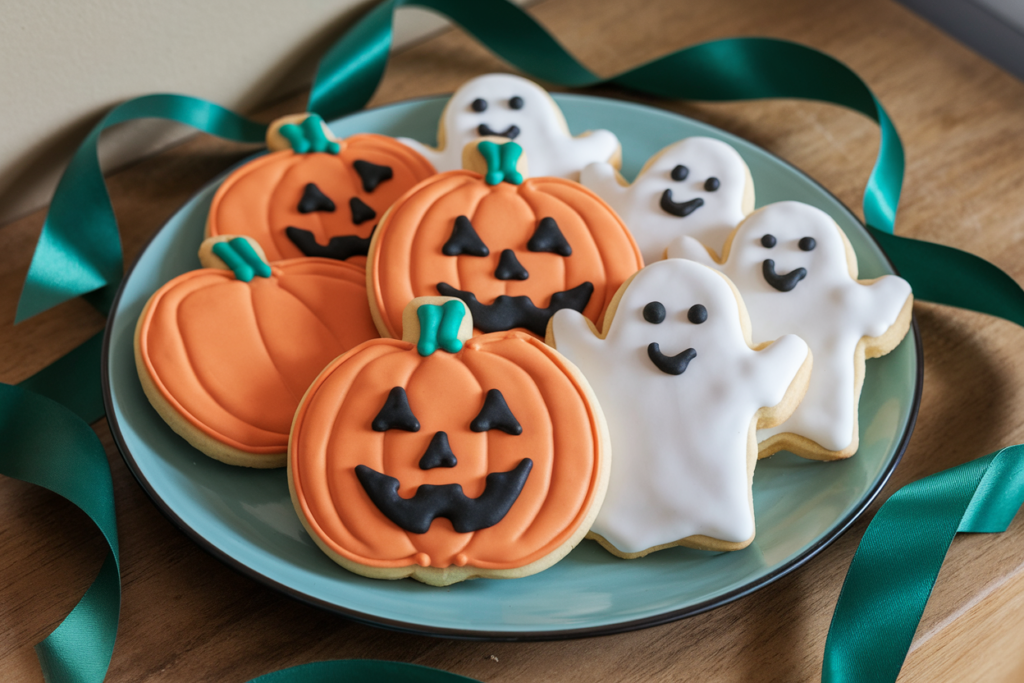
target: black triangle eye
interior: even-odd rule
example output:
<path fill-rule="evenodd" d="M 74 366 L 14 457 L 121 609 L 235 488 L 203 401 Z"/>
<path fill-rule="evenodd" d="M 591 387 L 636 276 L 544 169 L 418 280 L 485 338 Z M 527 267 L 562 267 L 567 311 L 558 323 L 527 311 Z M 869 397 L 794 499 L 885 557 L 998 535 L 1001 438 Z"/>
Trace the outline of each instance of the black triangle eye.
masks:
<path fill-rule="evenodd" d="M 458 216 L 455 221 L 452 233 L 449 239 L 442 248 L 442 253 L 448 256 L 466 255 L 484 257 L 489 255 L 489 250 L 477 234 L 470 221 L 466 216 Z"/>
<path fill-rule="evenodd" d="M 393 175 L 392 167 L 374 164 L 364 160 L 356 160 L 353 165 L 361 180 L 364 191 L 368 192 L 373 192 L 381 182 L 392 179 Z"/>
<path fill-rule="evenodd" d="M 367 221 L 371 220 L 377 216 L 374 210 L 357 197 L 352 197 L 349 202 L 350 206 L 352 220 L 353 224 L 358 225 Z"/>
<path fill-rule="evenodd" d="M 412 432 L 419 432 L 420 424 L 412 412 L 405 390 L 401 387 L 395 386 L 390 392 L 383 406 L 371 425 L 374 431 L 381 432 L 396 429 Z"/>
<path fill-rule="evenodd" d="M 512 435 L 521 435 L 522 427 L 512 413 L 500 391 L 496 389 L 492 389 L 487 392 L 484 404 L 480 412 L 470 425 L 470 429 L 475 432 L 484 432 L 493 429 L 497 429 Z"/>
<path fill-rule="evenodd" d="M 526 246 L 529 251 L 555 253 L 568 258 L 573 251 L 553 218 L 545 217 L 539 223 L 535 232 Z"/>
<path fill-rule="evenodd" d="M 315 212 L 334 212 L 336 209 L 334 202 L 328 197 L 313 183 L 309 183 L 304 187 L 303 195 L 298 204 L 297 208 L 299 212 L 305 214 Z"/>

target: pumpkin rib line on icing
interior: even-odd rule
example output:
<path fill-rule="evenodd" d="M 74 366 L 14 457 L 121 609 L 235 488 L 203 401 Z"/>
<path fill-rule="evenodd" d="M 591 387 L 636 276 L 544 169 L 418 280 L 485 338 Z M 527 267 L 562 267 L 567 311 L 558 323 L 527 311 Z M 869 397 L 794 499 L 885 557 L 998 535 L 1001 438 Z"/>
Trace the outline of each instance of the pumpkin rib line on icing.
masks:
<path fill-rule="evenodd" d="M 255 288 L 250 287 L 249 290 L 253 313 L 253 319 L 260 336 L 263 346 L 267 351 L 267 355 L 270 360 L 272 365 L 277 372 L 281 382 L 287 390 L 295 405 L 301 401 L 302 395 L 296 395 L 287 379 L 288 374 L 278 365 L 274 356 L 270 351 L 266 336 L 264 333 L 264 325 L 261 324 L 260 316 L 257 311 L 256 296 Z M 279 290 L 287 294 L 300 303 L 321 325 L 323 324 L 303 302 L 292 294 L 278 285 Z"/>
<path fill-rule="evenodd" d="M 267 227 L 267 235 L 270 242 L 274 247 L 277 256 L 274 260 L 281 260 L 287 258 L 287 249 L 282 246 L 283 242 L 281 238 L 287 240 L 286 236 L 277 234 L 279 231 L 273 229 L 274 223 L 275 198 L 273 189 L 271 191 L 258 193 L 263 209 L 261 213 L 265 215 L 264 223 Z M 288 175 L 297 167 L 301 165 L 302 157 L 297 154 L 285 150 L 274 154 L 288 155 L 293 154 L 292 158 L 288 160 L 287 165 L 282 164 L 283 168 L 275 169 L 276 173 L 271 187 L 275 188 L 280 187 Z M 294 203 L 297 207 L 298 200 Z M 274 155 L 268 155 L 269 159 Z"/>
<path fill-rule="evenodd" d="M 301 297 L 294 291 L 290 289 L 282 282 L 278 282 L 279 289 L 290 296 L 300 304 L 317 322 L 337 344 L 339 348 L 344 348 L 343 340 L 339 339 L 334 332 Z M 321 278 L 331 280 L 329 276 L 317 273 L 307 274 L 306 277 L 313 278 Z M 301 395 L 296 399 L 296 405 L 301 399 Z"/>
<path fill-rule="evenodd" d="M 472 207 L 470 212 L 463 214 L 468 216 L 471 224 L 476 231 L 479 222 L 478 213 L 482 203 L 489 197 L 493 195 L 489 192 L 480 195 Z M 463 264 L 469 265 L 469 262 L 464 260 L 456 255 L 456 264 L 457 280 L 458 284 L 454 285 L 457 289 L 462 289 L 462 283 L 469 279 L 464 275 L 463 268 Z M 501 253 L 501 249 L 496 249 L 495 245 L 489 245 L 485 243 L 491 255 L 487 257 L 489 259 Z M 468 257 L 471 258 L 480 258 L 478 257 Z"/>

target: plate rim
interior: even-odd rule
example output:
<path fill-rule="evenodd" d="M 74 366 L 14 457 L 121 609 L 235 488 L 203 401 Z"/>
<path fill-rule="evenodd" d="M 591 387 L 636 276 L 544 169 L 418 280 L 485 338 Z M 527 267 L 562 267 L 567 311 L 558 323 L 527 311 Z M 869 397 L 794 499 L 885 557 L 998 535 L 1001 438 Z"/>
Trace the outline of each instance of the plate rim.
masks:
<path fill-rule="evenodd" d="M 123 460 L 137 482 L 156 507 L 178 530 L 206 552 L 240 574 L 298 601 L 330 612 L 358 623 L 410 634 L 462 640 L 498 642 L 529 642 L 567 640 L 615 634 L 639 630 L 698 615 L 740 599 L 776 581 L 800 568 L 841 537 L 870 506 L 885 487 L 904 455 L 915 429 L 922 398 L 924 374 L 923 347 L 916 314 L 912 315 L 910 331 L 914 344 L 916 380 L 907 424 L 893 455 L 876 482 L 864 495 L 855 507 L 824 536 L 791 560 L 749 583 L 697 604 L 651 616 L 608 624 L 568 629 L 499 632 L 475 629 L 455 629 L 401 621 L 370 614 L 316 598 L 279 582 L 229 555 L 184 521 L 159 495 L 139 468 L 125 441 L 116 417 L 109 377 L 109 350 L 119 304 L 126 285 L 144 253 L 180 210 L 228 172 L 262 154 L 260 150 L 219 173 L 195 192 L 149 237 L 124 275 L 112 303 L 105 327 L 101 353 L 101 384 L 107 421 L 114 442 Z M 804 179 L 832 198 L 857 224 L 876 246 L 893 272 L 898 275 L 898 271 L 873 234 L 854 212 L 828 189 L 796 165 L 751 141 L 741 138 L 747 143 L 798 173 Z M 667 109 L 615 98 L 577 93 L 556 93 L 577 98 L 608 100 L 672 115 L 708 126 L 732 136 L 740 137 L 716 126 Z M 358 113 L 446 97 L 451 94 L 440 94 L 407 99 L 353 112 Z"/>

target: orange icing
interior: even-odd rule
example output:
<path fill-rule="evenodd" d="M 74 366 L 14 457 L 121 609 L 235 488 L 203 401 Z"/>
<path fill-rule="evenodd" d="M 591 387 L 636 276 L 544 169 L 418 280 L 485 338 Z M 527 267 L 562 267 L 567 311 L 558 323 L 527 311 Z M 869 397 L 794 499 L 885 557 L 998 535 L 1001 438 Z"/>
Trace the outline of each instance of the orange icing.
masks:
<path fill-rule="evenodd" d="M 223 182 L 212 201 L 207 224 L 207 237 L 223 235 L 242 235 L 257 239 L 270 262 L 304 256 L 285 234 L 285 229 L 291 226 L 310 231 L 321 245 L 326 246 L 332 236 L 355 235 L 365 238 L 370 235 L 377 221 L 372 219 L 356 225 L 352 222 L 349 201 L 354 195 L 373 209 L 379 219 L 395 200 L 415 184 L 436 172 L 430 163 L 416 152 L 391 137 L 373 134 L 358 134 L 339 142 L 341 149 L 338 155 L 319 153 L 298 154 L 291 151 L 274 152 L 247 163 L 235 171 Z M 380 183 L 373 192 L 366 192 L 353 166 L 357 159 L 392 168 L 393 178 Z M 312 182 L 335 203 L 336 211 L 300 213 L 297 208 L 306 184 Z M 365 256 L 352 256 L 346 261 L 364 267 Z"/>
<path fill-rule="evenodd" d="M 403 307 L 416 296 L 438 296 L 437 283 L 445 282 L 459 290 L 472 291 L 482 304 L 491 304 L 498 295 L 527 295 L 540 309 L 549 306 L 552 294 L 591 281 L 595 290 L 582 314 L 598 324 L 619 286 L 643 266 L 642 257 L 630 233 L 612 209 L 594 193 L 577 183 L 559 178 L 542 177 L 527 179 L 519 186 L 503 182 L 490 187 L 473 171 L 450 171 L 429 178 L 398 200 L 380 223 L 371 250 L 373 295 L 388 336 L 400 338 Z M 488 257 L 443 255 L 441 249 L 451 236 L 456 217 L 466 215 L 489 251 Z M 553 217 L 572 250 L 570 257 L 527 250 L 527 244 L 543 217 Z M 530 277 L 525 280 L 498 280 L 494 273 L 504 249 L 511 249 Z"/>
<path fill-rule="evenodd" d="M 332 359 L 363 342 L 378 337 L 366 302 L 364 269 L 348 263 L 318 258 L 302 258 L 275 263 L 271 278 L 254 277 L 249 283 L 238 281 L 230 270 L 204 269 L 188 272 L 168 282 L 151 297 L 139 325 L 139 354 L 159 392 L 187 421 L 210 437 L 239 450 L 255 454 L 280 454 L 286 451 L 292 417 L 308 385 Z"/>
<path fill-rule="evenodd" d="M 312 531 L 338 555 L 368 567 L 391 568 L 415 565 L 443 568 L 453 565 L 495 569 L 519 568 L 548 555 L 567 542 L 585 518 L 599 488 L 599 426 L 594 410 L 562 356 L 530 335 L 515 330 L 473 337 L 457 355 L 440 351 L 422 358 L 410 342 L 387 339 L 370 341 L 336 359 L 316 380 L 296 414 L 289 454 L 289 468 L 298 504 Z M 520 495 L 501 522 L 475 532 L 457 534 L 448 518 L 437 518 L 425 534 L 408 533 L 389 520 L 372 502 L 355 475 L 355 466 L 363 464 L 400 481 L 399 496 L 410 498 L 421 484 L 461 484 L 467 497 L 477 497 L 484 491 L 486 474 L 511 470 L 528 456 L 534 465 Z M 370 426 L 394 386 L 402 386 L 421 427 L 418 432 L 374 432 Z M 498 388 L 523 428 L 517 437 L 497 430 L 477 433 L 468 428 L 482 407 L 487 390 Z M 453 468 L 420 469 L 419 462 L 435 432 L 445 431 L 458 464 Z"/>

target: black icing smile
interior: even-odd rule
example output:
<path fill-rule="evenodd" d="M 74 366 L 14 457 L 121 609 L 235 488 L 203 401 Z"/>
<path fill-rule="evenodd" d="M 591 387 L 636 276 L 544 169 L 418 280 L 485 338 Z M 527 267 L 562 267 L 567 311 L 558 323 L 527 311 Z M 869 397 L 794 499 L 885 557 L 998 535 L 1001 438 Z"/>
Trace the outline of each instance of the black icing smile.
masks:
<path fill-rule="evenodd" d="M 775 262 L 771 259 L 766 259 L 763 263 L 763 276 L 767 283 L 779 291 L 788 292 L 794 289 L 801 280 L 805 278 L 807 274 L 807 270 L 803 267 L 797 268 L 784 275 L 777 274 L 775 270 Z"/>
<path fill-rule="evenodd" d="M 661 371 L 667 374 L 679 376 L 685 372 L 690 362 L 696 357 L 697 353 L 693 348 L 689 348 L 673 356 L 667 356 L 660 349 L 660 345 L 656 342 L 651 342 L 648 347 L 648 355 L 653 364 Z"/>
<path fill-rule="evenodd" d="M 538 308 L 528 296 L 516 296 L 500 295 L 490 304 L 481 304 L 473 293 L 459 290 L 446 283 L 442 282 L 436 286 L 440 295 L 456 297 L 464 301 L 470 310 L 475 327 L 485 332 L 503 331 L 519 327 L 527 329 L 541 337 L 545 335 L 548 321 L 558 310 L 569 309 L 582 313 L 589 302 L 594 290 L 593 283 L 585 282 L 571 289 L 553 293 L 548 308 Z"/>
<path fill-rule="evenodd" d="M 480 136 L 496 136 L 505 137 L 511 140 L 515 139 L 521 132 L 519 128 L 515 125 L 510 125 L 505 131 L 501 132 L 495 131 L 486 124 L 480 124 L 477 129 Z"/>
<path fill-rule="evenodd" d="M 326 246 L 319 244 L 313 234 L 309 231 L 295 227 L 287 227 L 285 231 L 286 235 L 305 256 L 329 258 L 339 260 L 345 260 L 353 256 L 367 256 L 372 234 L 364 239 L 354 235 L 335 236 L 331 238 Z"/>
<path fill-rule="evenodd" d="M 380 473 L 364 465 L 357 465 L 354 472 L 371 500 L 382 513 L 398 526 L 412 533 L 422 534 L 428 531 L 433 520 L 441 516 L 450 520 L 456 532 L 467 533 L 491 527 L 501 521 L 518 498 L 532 468 L 532 460 L 524 457 L 515 468 L 507 472 L 487 474 L 484 492 L 476 499 L 465 496 L 461 484 L 420 485 L 412 498 L 406 499 L 397 495 L 400 483 L 397 479 Z"/>
<path fill-rule="evenodd" d="M 660 201 L 660 206 L 665 212 L 678 217 L 685 217 L 689 215 L 705 204 L 703 198 L 697 198 L 684 202 L 676 202 L 672 200 L 672 189 L 666 189 L 662 195 Z"/>

